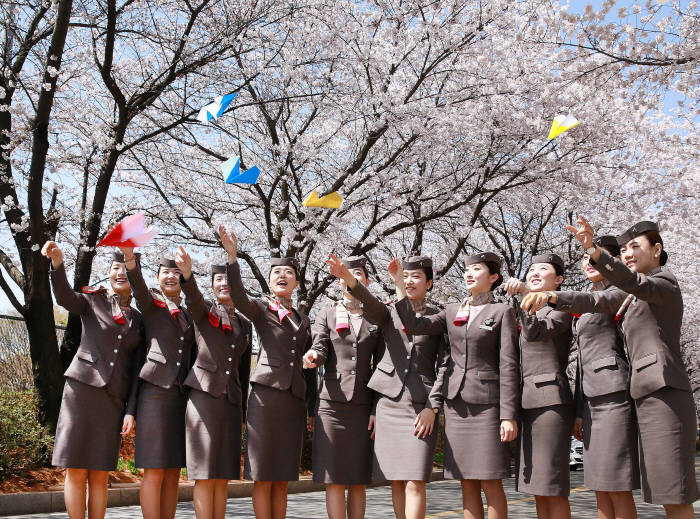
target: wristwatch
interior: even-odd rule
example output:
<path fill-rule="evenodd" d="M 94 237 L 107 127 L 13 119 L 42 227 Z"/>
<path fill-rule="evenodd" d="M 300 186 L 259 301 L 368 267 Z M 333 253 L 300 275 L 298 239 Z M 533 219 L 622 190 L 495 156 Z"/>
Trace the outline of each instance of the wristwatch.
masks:
<path fill-rule="evenodd" d="M 550 302 L 552 297 L 553 297 L 554 293 L 550 291 L 548 291 L 546 292 L 547 298 L 547 303 L 549 303 Z"/>
<path fill-rule="evenodd" d="M 591 256 L 594 254 L 597 248 L 597 247 L 595 244 L 590 247 L 586 249 L 585 248 L 585 253 Z"/>

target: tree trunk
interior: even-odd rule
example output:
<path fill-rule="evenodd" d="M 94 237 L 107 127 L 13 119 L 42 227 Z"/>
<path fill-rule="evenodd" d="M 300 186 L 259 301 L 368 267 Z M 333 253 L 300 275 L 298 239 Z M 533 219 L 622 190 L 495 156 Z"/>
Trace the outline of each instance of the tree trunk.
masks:
<path fill-rule="evenodd" d="M 28 290 L 25 296 L 28 303 L 25 315 L 25 322 L 28 333 L 34 383 L 38 393 L 39 401 L 39 419 L 41 423 L 49 427 L 52 433 L 55 433 L 62 397 L 64 378 L 60 360 L 54 320 L 53 306 L 48 271 L 48 259 L 41 257 L 38 251 L 30 256 L 33 261 L 28 271 L 27 282 Z"/>

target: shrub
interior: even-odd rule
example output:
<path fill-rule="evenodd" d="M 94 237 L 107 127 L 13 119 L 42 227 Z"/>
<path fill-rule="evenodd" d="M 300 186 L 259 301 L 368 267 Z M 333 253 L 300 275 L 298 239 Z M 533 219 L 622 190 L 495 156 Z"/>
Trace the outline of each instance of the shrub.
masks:
<path fill-rule="evenodd" d="M 38 421 L 37 404 L 37 397 L 34 391 L 25 391 L 21 392 L 6 392 L 0 393 L 0 481 L 17 474 L 35 468 L 45 466 L 50 462 L 53 446 L 53 438 L 46 428 L 41 426 Z"/>

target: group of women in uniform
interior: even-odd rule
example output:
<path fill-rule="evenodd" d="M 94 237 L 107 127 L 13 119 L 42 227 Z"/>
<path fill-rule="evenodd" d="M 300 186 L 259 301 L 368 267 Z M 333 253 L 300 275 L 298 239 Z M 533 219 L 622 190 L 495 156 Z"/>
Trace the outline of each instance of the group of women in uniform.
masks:
<path fill-rule="evenodd" d="M 343 298 L 318 312 L 314 324 L 291 303 L 303 271 L 295 258 L 272 258 L 268 282 L 270 295 L 254 298 L 247 294 L 241 278 L 236 237 L 221 226 L 218 232 L 229 262 L 212 268 L 211 286 L 217 301 L 205 302 L 192 275 L 192 259 L 183 248 L 159 264 L 157 290 L 146 288 L 136 253 L 126 247 L 114 255 L 110 271 L 111 290 L 89 289 L 80 295 L 69 288 L 59 247 L 48 241 L 42 252 L 51 260 L 56 302 L 82 317 L 83 337 L 67 376 L 52 462 L 66 468 L 66 504 L 70 518 L 85 517 L 85 484 L 89 484 L 89 517 L 103 517 L 106 504 L 107 472 L 116 466 L 121 433 L 128 433 L 136 423 L 136 466 L 145 469 L 141 497 L 144 518 L 173 518 L 181 466 L 195 482 L 194 506 L 198 518 L 224 518 L 228 480 L 240 477 L 241 424 L 246 423 L 245 478 L 254 480 L 253 505 L 257 519 L 285 517 L 288 481 L 297 480 L 304 427 L 313 429 L 313 479 L 326 485 L 327 515 L 332 519 L 365 517 L 365 487 L 373 480 L 390 480 L 395 517 L 405 519 L 425 517 L 426 483 L 430 481 L 438 432 L 437 414 L 444 408 L 444 476 L 461 481 L 464 518 L 484 518 L 483 490 L 490 519 L 508 517 L 502 479 L 510 476 L 511 442 L 516 442 L 517 490 L 534 495 L 539 519 L 570 518 L 568 496 L 571 431 L 584 442 L 585 485 L 596 492 L 599 518 L 636 518 L 632 491 L 641 485 L 644 501 L 663 505 L 669 518 L 693 517 L 692 503 L 699 497 L 695 477 L 695 406 L 680 352 L 680 329 L 683 305 L 677 281 L 664 265 L 667 257 L 656 224 L 641 221 L 618 237 L 594 237 L 592 228 L 583 218 L 571 229 L 584 247 L 583 271 L 592 283 L 590 292 L 560 292 L 566 265 L 555 253 L 534 255 L 524 282 L 511 277 L 499 290 L 513 296 L 510 304 L 496 302 L 493 291 L 503 283 L 500 257 L 488 251 L 466 257 L 464 279 L 468 297 L 441 310 L 426 303 L 433 283 L 433 261 L 424 255 L 391 262 L 387 269 L 396 289 L 396 299 L 386 305 L 371 293 L 365 257 L 328 258 L 329 272 L 339 280 Z M 566 369 L 572 340 L 579 349 L 574 393 Z M 252 328 L 256 331 L 260 350 L 247 397 Z M 315 370 L 322 365 L 324 370 L 319 393 Z M 139 310 L 129 305 L 132 292 Z"/>

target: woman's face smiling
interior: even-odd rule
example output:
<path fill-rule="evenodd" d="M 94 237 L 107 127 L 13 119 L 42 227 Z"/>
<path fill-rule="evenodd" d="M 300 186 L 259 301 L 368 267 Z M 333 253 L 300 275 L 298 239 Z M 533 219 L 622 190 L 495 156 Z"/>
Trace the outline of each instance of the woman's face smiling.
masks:
<path fill-rule="evenodd" d="M 127 278 L 126 267 L 124 263 L 114 261 L 111 265 L 109 275 L 110 284 L 113 292 L 120 295 L 127 296 L 131 294 L 131 288 Z"/>
<path fill-rule="evenodd" d="M 646 273 L 659 266 L 662 247 L 658 242 L 653 247 L 645 235 L 641 235 L 634 238 L 621 247 L 621 258 L 625 265 L 631 270 L 638 273 Z"/>
<path fill-rule="evenodd" d="M 484 293 L 490 291 L 492 285 L 498 278 L 498 274 L 491 274 L 487 265 L 485 262 L 471 264 L 466 266 L 464 274 L 464 279 L 466 288 L 473 295 Z"/>
<path fill-rule="evenodd" d="M 269 278 L 270 289 L 276 297 L 281 298 L 291 299 L 293 291 L 298 285 L 294 268 L 287 266 L 274 266 L 271 270 Z"/>
<path fill-rule="evenodd" d="M 526 275 L 526 279 L 529 290 L 533 292 L 548 291 L 556 291 L 563 280 L 563 276 L 557 275 L 556 271 L 553 265 L 549 263 L 536 263 L 531 265 Z"/>
<path fill-rule="evenodd" d="M 427 292 L 432 286 L 432 280 L 428 281 L 425 273 L 423 269 L 416 269 L 414 270 L 404 270 L 403 274 L 407 295 L 410 300 L 423 300 L 425 297 Z"/>
<path fill-rule="evenodd" d="M 212 285 L 212 289 L 218 301 L 223 304 L 231 304 L 231 299 L 228 286 L 226 274 L 222 273 L 218 273 L 213 276 Z"/>
<path fill-rule="evenodd" d="M 180 295 L 181 288 L 180 285 L 180 270 L 176 267 L 170 267 L 160 266 L 157 279 L 162 292 L 167 297 L 176 297 Z"/>

